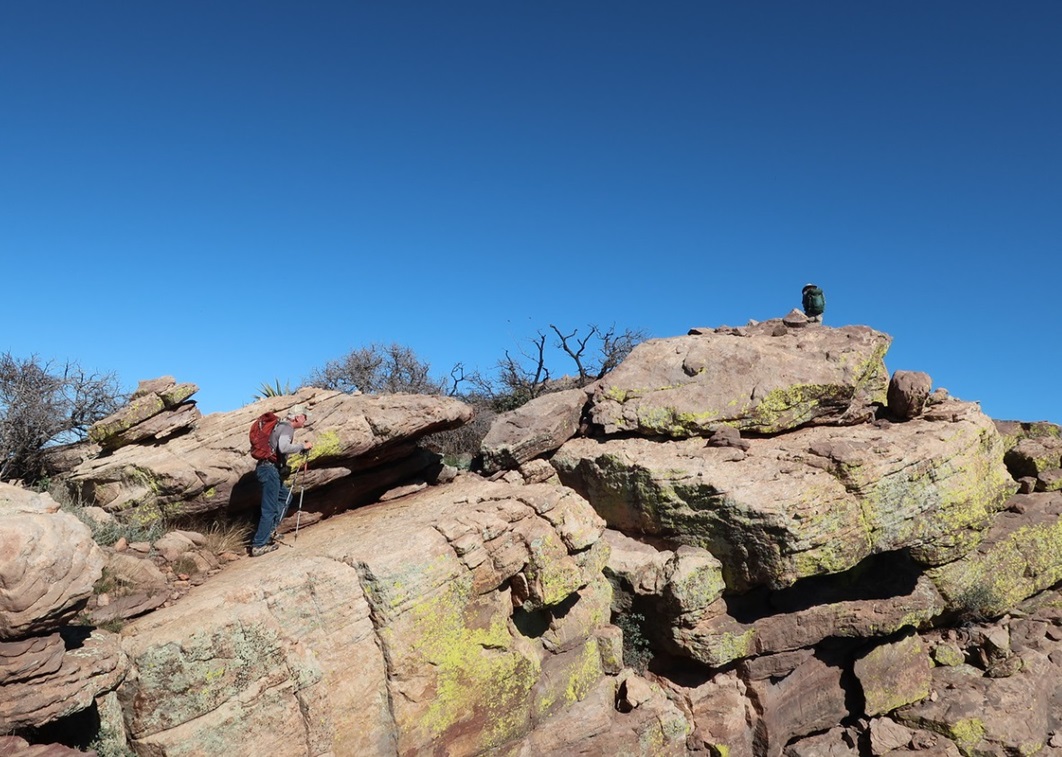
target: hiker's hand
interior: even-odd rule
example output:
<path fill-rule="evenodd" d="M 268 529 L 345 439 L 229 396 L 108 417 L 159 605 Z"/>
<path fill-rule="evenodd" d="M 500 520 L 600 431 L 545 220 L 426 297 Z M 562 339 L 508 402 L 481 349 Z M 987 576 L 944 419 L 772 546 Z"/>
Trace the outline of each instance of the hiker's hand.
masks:
<path fill-rule="evenodd" d="M 308 451 L 313 448 L 313 443 L 311 442 L 304 442 L 304 451 Z"/>

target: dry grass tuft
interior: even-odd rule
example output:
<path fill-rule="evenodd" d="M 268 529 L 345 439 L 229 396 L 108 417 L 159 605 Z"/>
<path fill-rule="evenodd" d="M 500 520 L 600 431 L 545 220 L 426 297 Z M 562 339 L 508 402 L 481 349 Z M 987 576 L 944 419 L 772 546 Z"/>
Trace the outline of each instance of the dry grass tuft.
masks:
<path fill-rule="evenodd" d="M 226 523 L 216 522 L 203 534 L 206 538 L 206 548 L 217 555 L 227 552 L 240 552 L 246 547 L 254 531 L 254 525 L 247 522 L 230 522 Z"/>

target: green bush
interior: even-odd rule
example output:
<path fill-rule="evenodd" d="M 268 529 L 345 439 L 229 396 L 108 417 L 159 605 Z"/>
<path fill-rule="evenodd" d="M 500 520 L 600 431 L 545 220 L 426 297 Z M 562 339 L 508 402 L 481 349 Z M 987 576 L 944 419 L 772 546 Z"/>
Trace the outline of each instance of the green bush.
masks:
<path fill-rule="evenodd" d="M 645 632 L 646 622 L 644 615 L 634 612 L 614 615 L 613 623 L 623 631 L 623 653 L 624 665 L 632 668 L 641 673 L 645 671 L 653 656 L 652 646 Z"/>

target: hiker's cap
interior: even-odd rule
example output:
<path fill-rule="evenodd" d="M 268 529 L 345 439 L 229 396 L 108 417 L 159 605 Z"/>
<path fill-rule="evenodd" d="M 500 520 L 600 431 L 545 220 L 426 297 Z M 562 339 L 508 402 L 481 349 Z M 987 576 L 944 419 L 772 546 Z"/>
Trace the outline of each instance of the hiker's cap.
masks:
<path fill-rule="evenodd" d="M 289 409 L 287 416 L 289 419 L 293 419 L 301 415 L 306 417 L 307 421 L 309 420 L 309 415 L 306 406 L 302 404 L 296 404 Z"/>
<path fill-rule="evenodd" d="M 816 285 L 812 283 L 808 283 L 804 285 L 803 289 L 805 290 L 810 288 L 814 288 Z"/>

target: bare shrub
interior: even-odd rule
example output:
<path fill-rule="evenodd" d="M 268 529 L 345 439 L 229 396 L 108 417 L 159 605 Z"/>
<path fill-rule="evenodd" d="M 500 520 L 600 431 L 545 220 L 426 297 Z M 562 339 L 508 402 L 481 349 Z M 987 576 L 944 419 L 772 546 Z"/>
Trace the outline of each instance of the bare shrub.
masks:
<path fill-rule="evenodd" d="M 420 360 L 411 348 L 395 343 L 384 345 L 375 343 L 366 347 L 357 348 L 338 360 L 330 361 L 322 368 L 313 370 L 305 383 L 309 385 L 346 392 L 359 392 L 373 394 L 410 393 L 434 395 L 445 394 L 445 381 L 431 377 L 429 364 Z"/>
<path fill-rule="evenodd" d="M 45 468 L 45 450 L 48 446 L 83 440 L 92 424 L 115 412 L 127 398 L 120 390 L 115 374 L 88 373 L 75 362 L 59 364 L 43 361 L 35 355 L 24 360 L 5 352 L 0 358 L 0 480 L 22 480 L 33 483 L 43 477 Z"/>

